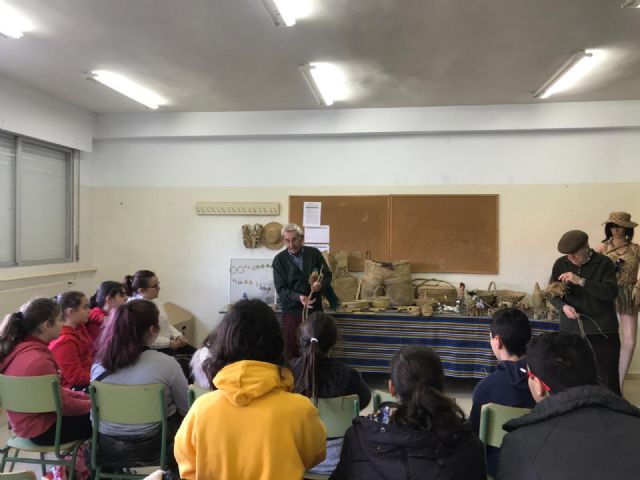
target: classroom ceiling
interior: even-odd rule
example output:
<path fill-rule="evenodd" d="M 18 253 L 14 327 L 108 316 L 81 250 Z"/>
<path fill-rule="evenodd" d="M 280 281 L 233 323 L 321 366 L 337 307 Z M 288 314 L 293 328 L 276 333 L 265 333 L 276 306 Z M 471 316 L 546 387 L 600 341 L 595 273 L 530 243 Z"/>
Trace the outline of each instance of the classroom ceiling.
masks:
<path fill-rule="evenodd" d="M 605 60 L 575 89 L 544 101 L 603 101 L 640 99 L 640 9 L 623 9 L 619 0 L 311 0 L 312 13 L 292 27 L 275 27 L 260 0 L 3 0 L 31 18 L 36 28 L 19 40 L 0 38 L 0 74 L 94 112 L 139 112 L 147 109 L 83 77 L 86 71 L 101 69 L 118 71 L 155 90 L 170 102 L 158 111 L 236 111 L 335 108 L 406 107 L 454 105 L 516 104 L 541 102 L 530 95 L 576 50 L 595 48 L 605 50 Z M 347 75 L 350 98 L 326 108 L 319 106 L 296 66 L 312 61 L 335 62 Z"/>

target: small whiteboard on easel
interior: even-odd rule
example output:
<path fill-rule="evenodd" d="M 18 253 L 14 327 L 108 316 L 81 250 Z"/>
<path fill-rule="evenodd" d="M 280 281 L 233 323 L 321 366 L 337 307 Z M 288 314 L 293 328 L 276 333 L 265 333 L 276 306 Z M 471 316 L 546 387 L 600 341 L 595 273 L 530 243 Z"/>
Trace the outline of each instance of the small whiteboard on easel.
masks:
<path fill-rule="evenodd" d="M 256 298 L 262 300 L 268 304 L 274 304 L 276 295 L 273 280 L 272 259 L 263 259 L 249 258 L 245 259 L 235 258 L 230 258 L 230 286 L 229 303 L 233 303 L 245 297 L 251 299 Z"/>

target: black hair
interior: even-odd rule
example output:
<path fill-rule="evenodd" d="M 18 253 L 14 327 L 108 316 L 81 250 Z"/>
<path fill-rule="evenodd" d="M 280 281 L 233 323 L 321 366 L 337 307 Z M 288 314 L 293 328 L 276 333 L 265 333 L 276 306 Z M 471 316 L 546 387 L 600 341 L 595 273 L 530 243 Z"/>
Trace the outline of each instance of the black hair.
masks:
<path fill-rule="evenodd" d="M 530 339 L 532 332 L 530 323 L 528 317 L 520 310 L 516 308 L 504 308 L 497 311 L 493 314 L 492 320 L 490 328 L 491 337 L 499 336 L 506 349 L 509 354 L 521 357 L 526 353 L 526 346 Z"/>
<path fill-rule="evenodd" d="M 126 292 L 124 284 L 114 281 L 103 281 L 99 286 L 94 295 L 91 296 L 90 301 L 90 307 L 93 308 L 98 307 L 103 308 L 108 297 L 114 297 L 118 295 L 122 292 Z"/>
<path fill-rule="evenodd" d="M 284 342 L 280 325 L 274 311 L 263 301 L 256 299 L 245 299 L 235 303 L 225 315 L 216 329 L 213 341 L 210 347 L 211 356 L 203 363 L 203 369 L 211 381 L 222 368 L 228 365 L 243 360 L 253 360 L 271 363 L 283 368 L 285 364 L 284 353 Z"/>
<path fill-rule="evenodd" d="M 394 355 L 391 361 L 391 381 L 396 391 L 396 395 L 401 402 L 391 418 L 391 423 L 417 430 L 427 430 L 434 431 L 440 438 L 444 437 L 451 431 L 463 427 L 465 420 L 465 416 L 462 410 L 456 404 L 454 400 L 443 394 L 444 375 L 441 361 L 437 354 L 431 349 L 424 346 L 410 345 L 404 347 Z"/>
<path fill-rule="evenodd" d="M 608 241 L 613 237 L 611 230 L 612 227 L 620 226 L 612 222 L 607 222 L 604 229 L 605 234 L 605 238 L 602 242 Z M 630 242 L 632 241 L 634 234 L 634 228 L 630 227 L 623 227 L 625 230 L 625 238 Z"/>
<path fill-rule="evenodd" d="M 42 324 L 46 322 L 47 324 L 52 325 L 57 317 L 60 313 L 60 307 L 55 300 L 48 298 L 36 298 L 21 307 L 19 311 L 6 316 L 0 325 L 0 361 L 4 359 L 24 338 L 39 331 Z"/>
<path fill-rule="evenodd" d="M 595 358 L 587 342 L 579 335 L 561 332 L 553 332 L 533 337 L 529 343 L 526 351 L 527 363 L 531 372 L 541 379 L 550 389 L 552 393 L 557 393 L 572 387 L 586 385 L 596 385 L 598 381 Z"/>
<path fill-rule="evenodd" d="M 313 312 L 301 325 L 299 331 L 299 343 L 301 358 L 300 357 L 301 372 L 295 380 L 294 391 L 312 398 L 314 404 L 317 404 L 317 392 L 316 387 L 319 373 L 317 368 L 320 359 L 327 356 L 330 350 L 335 344 L 337 340 L 337 328 L 335 320 L 332 316 L 321 312 Z"/>
<path fill-rule="evenodd" d="M 123 281 L 127 295 L 132 296 L 137 293 L 140 288 L 147 288 L 151 286 L 151 279 L 157 275 L 149 270 L 140 270 L 131 275 L 126 275 Z"/>
<path fill-rule="evenodd" d="M 77 291 L 69 291 L 60 294 L 55 298 L 60 307 L 64 319 L 66 310 L 70 308 L 75 309 L 79 308 L 82 302 L 82 299 L 86 297 L 84 293 Z"/>

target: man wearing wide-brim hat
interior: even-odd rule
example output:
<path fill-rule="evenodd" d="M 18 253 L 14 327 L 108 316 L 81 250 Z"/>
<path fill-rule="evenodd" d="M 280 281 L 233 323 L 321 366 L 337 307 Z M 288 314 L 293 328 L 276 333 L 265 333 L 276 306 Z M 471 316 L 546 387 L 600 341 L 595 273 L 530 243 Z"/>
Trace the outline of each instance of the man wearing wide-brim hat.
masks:
<path fill-rule="evenodd" d="M 553 296 L 550 301 L 560 311 L 560 330 L 565 332 L 584 335 L 591 346 L 596 359 L 598 372 L 601 382 L 615 393 L 621 395 L 618 377 L 618 366 L 620 350 L 620 341 L 618 331 L 618 321 L 614 305 L 618 289 L 614 265 L 607 257 L 590 249 L 588 235 L 580 230 L 572 230 L 565 233 L 558 242 L 558 251 L 564 255 L 556 260 L 552 270 L 551 282 L 563 282 L 566 286 L 566 293 L 562 296 Z"/>

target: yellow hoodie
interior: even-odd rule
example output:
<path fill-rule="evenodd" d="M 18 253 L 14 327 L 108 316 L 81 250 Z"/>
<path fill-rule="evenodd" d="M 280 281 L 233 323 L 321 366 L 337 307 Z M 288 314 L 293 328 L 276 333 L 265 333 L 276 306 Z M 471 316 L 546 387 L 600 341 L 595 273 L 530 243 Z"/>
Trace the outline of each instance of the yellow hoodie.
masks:
<path fill-rule="evenodd" d="M 291 393 L 294 377 L 286 368 L 281 379 L 279 367 L 274 364 L 256 361 L 241 361 L 225 366 L 212 381 L 218 390 L 200 397 L 191 408 L 176 435 L 174 452 L 179 465 L 181 478 L 188 480 L 196 479 L 207 480 L 301 480 L 304 471 L 325 460 L 326 430 L 316 409 L 307 397 Z"/>

